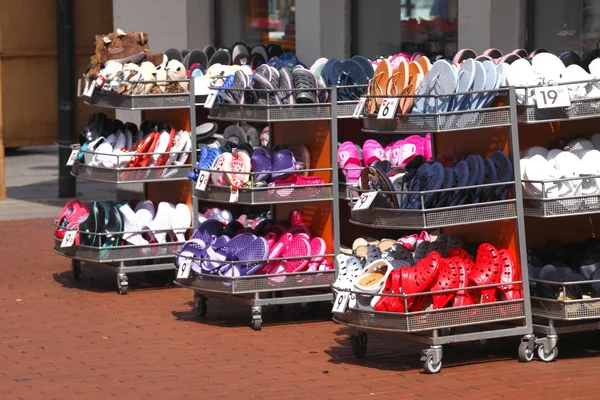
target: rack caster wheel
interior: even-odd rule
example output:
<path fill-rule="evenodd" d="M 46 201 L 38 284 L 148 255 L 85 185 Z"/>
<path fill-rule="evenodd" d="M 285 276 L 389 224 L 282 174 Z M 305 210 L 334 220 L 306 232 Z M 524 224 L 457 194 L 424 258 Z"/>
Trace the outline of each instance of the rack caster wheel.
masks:
<path fill-rule="evenodd" d="M 551 362 L 555 360 L 558 356 L 558 348 L 556 347 L 552 348 L 552 350 L 548 353 L 546 353 L 546 349 L 543 345 L 539 345 L 537 348 L 537 352 L 538 356 L 542 361 L 547 362 Z"/>
<path fill-rule="evenodd" d="M 80 280 L 81 268 L 81 264 L 79 260 L 72 260 L 71 263 L 73 280 L 78 281 Z"/>
<path fill-rule="evenodd" d="M 350 339 L 351 341 L 353 353 L 357 358 L 363 358 L 366 356 L 368 347 L 367 348 L 368 342 L 368 335 L 364 332 L 356 332 L 355 334 L 351 335 Z"/>
<path fill-rule="evenodd" d="M 126 275 L 124 274 L 118 274 L 117 277 L 117 281 L 118 293 L 122 295 L 127 294 L 128 288 L 128 279 Z"/>
<path fill-rule="evenodd" d="M 483 340 L 479 340 L 472 342 L 475 349 L 479 351 L 484 352 L 488 351 L 491 348 L 492 344 L 491 340 L 487 339 L 481 339 Z"/>
<path fill-rule="evenodd" d="M 424 362 L 423 366 L 427 373 L 432 374 L 436 374 L 440 372 L 442 365 L 442 364 L 441 360 L 438 364 L 434 363 L 433 357 L 427 357 L 427 358 Z"/>
<path fill-rule="evenodd" d="M 521 342 L 518 349 L 518 357 L 520 362 L 530 362 L 533 360 L 534 354 L 534 350 L 530 348 L 530 346 L 529 342 Z"/>
<path fill-rule="evenodd" d="M 252 320 L 251 325 L 252 329 L 256 331 L 260 331 L 261 330 L 262 320 L 262 311 L 261 307 L 257 306 L 253 306 L 252 309 Z"/>
<path fill-rule="evenodd" d="M 434 345 L 429 348 L 422 350 L 420 359 L 423 363 L 423 367 L 427 373 L 436 374 L 440 372 L 442 365 L 442 360 L 443 354 L 441 345 Z"/>
<path fill-rule="evenodd" d="M 205 316 L 207 312 L 207 303 L 208 299 L 204 296 L 198 294 L 194 294 L 194 302 L 196 315 L 199 319 Z"/>

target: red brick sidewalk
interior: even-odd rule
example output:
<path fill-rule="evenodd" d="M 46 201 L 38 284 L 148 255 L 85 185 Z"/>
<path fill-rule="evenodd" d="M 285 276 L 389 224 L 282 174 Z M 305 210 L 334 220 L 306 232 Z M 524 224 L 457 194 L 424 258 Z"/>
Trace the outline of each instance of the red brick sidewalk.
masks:
<path fill-rule="evenodd" d="M 558 362 L 548 364 L 537 361 L 523 365 L 516 361 L 517 341 L 502 341 L 494 345 L 494 354 L 481 355 L 468 344 L 445 347 L 443 372 L 434 376 L 422 373 L 419 358 L 420 345 L 402 342 L 393 337 L 370 336 L 368 357 L 357 361 L 351 353 L 346 329 L 330 322 L 328 309 L 324 305 L 319 320 L 297 322 L 301 317 L 289 306 L 282 312 L 265 310 L 263 331 L 254 333 L 246 324 L 250 320 L 248 307 L 212 299 L 205 321 L 197 322 L 191 312 L 192 291 L 164 286 L 164 275 L 149 276 L 154 284 L 143 286 L 144 275 L 130 281 L 130 293 L 122 297 L 115 293 L 115 276 L 100 271 L 84 269 L 81 283 L 75 284 L 71 278 L 69 261 L 53 254 L 50 220 L 32 220 L 0 223 L 0 254 L 2 258 L 2 276 L 0 280 L 0 399 L 152 399 L 297 399 L 424 398 L 445 399 L 457 397 L 486 399 L 506 397 L 536 399 L 597 398 L 600 369 L 598 333 L 562 337 Z"/>

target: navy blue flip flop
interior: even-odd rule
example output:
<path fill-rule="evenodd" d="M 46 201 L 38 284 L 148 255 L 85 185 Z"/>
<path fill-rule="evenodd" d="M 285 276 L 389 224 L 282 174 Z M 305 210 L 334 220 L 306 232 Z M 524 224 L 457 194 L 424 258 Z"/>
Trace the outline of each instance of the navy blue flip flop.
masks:
<path fill-rule="evenodd" d="M 372 79 L 374 75 L 374 70 L 373 66 L 369 60 L 365 57 L 358 55 L 351 57 L 351 59 L 361 65 L 368 79 Z"/>
<path fill-rule="evenodd" d="M 463 161 L 458 162 L 454 168 L 454 179 L 453 188 L 460 188 L 468 185 L 469 181 L 469 166 L 466 161 L 462 160 Z M 450 200 L 450 206 L 455 206 L 464 204 L 467 197 L 467 194 L 465 190 L 456 190 L 453 194 Z"/>
<path fill-rule="evenodd" d="M 428 184 L 433 175 L 433 170 L 431 164 L 426 163 L 421 165 L 412 179 L 409 188 L 409 192 L 418 192 L 426 190 Z M 406 201 L 402 204 L 402 208 L 409 209 L 420 209 L 422 205 L 421 204 L 421 194 L 411 194 L 405 197 Z"/>
<path fill-rule="evenodd" d="M 468 155 L 465 160 L 469 168 L 469 175 L 468 186 L 472 186 L 477 185 L 480 180 L 483 181 L 483 172 L 480 168 L 484 165 L 480 165 L 479 161 L 475 155 Z M 477 189 L 468 189 L 466 197 L 464 203 L 469 204 L 474 203 L 477 191 Z"/>
<path fill-rule="evenodd" d="M 448 168 L 444 168 L 444 179 L 442 189 L 449 189 L 454 187 L 454 169 L 450 167 L 446 167 Z M 448 191 L 444 192 L 440 192 L 435 202 L 435 208 L 438 208 L 447 206 L 450 199 L 452 195 L 452 191 Z"/>
<path fill-rule="evenodd" d="M 484 180 L 483 184 L 493 184 L 498 183 L 497 172 L 495 165 L 491 158 L 483 158 L 484 176 Z M 492 201 L 493 200 L 496 187 L 487 187 L 482 189 L 480 200 L 484 202 Z"/>
<path fill-rule="evenodd" d="M 503 151 L 498 150 L 493 153 L 491 158 L 494 163 L 496 167 L 498 183 L 514 181 L 514 171 L 512 163 L 508 157 Z M 508 199 L 509 190 L 509 186 L 498 186 L 495 190 L 495 200 L 504 200 Z"/>

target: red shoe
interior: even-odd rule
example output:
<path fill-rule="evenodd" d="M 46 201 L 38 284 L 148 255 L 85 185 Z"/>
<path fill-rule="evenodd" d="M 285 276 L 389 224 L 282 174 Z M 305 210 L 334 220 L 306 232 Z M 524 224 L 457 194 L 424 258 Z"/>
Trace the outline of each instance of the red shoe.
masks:
<path fill-rule="evenodd" d="M 459 288 L 465 288 L 469 286 L 469 275 L 468 270 L 463 259 L 459 257 L 453 257 L 459 269 Z M 453 306 L 456 307 L 469 306 L 475 304 L 475 302 L 470 292 L 466 290 L 460 290 L 456 293 L 456 297 L 454 299 Z"/>
<path fill-rule="evenodd" d="M 501 281 L 503 283 L 509 283 L 514 282 L 518 280 L 517 273 L 513 260 L 509 252 L 505 249 L 499 250 L 499 254 L 501 261 L 502 270 Z M 516 285 L 505 285 L 500 288 L 500 290 L 503 294 L 505 299 L 509 301 L 513 300 L 517 300 L 523 298 L 523 296 L 521 292 Z"/>
<path fill-rule="evenodd" d="M 390 297 L 380 296 L 376 301 L 373 307 L 376 311 L 404 312 L 404 300 L 400 297 Z M 388 277 L 385 287 L 381 292 L 381 294 L 401 294 L 401 281 L 402 275 L 400 270 L 393 270 Z"/>
<path fill-rule="evenodd" d="M 483 285 L 495 284 L 500 283 L 501 271 L 502 271 L 500 255 L 497 249 L 490 244 L 484 243 L 479 247 L 473 269 L 469 276 L 469 280 L 474 284 L 478 286 Z M 495 294 L 497 288 L 489 288 L 481 289 L 481 294 L 479 303 L 491 303 L 497 301 Z"/>
<path fill-rule="evenodd" d="M 463 266 L 466 270 L 467 276 L 471 273 L 474 263 L 469 253 L 465 250 L 461 248 L 453 248 L 447 251 L 447 258 L 457 257 L 462 260 Z"/>
<path fill-rule="evenodd" d="M 436 277 L 438 272 L 438 268 L 442 259 L 441 255 L 437 252 L 433 251 L 426 257 L 420 260 L 411 268 L 402 268 L 402 292 L 408 294 L 414 294 L 426 291 L 426 290 L 432 283 Z M 411 309 L 416 300 L 416 297 L 410 297 L 407 299 L 409 309 Z"/>
<path fill-rule="evenodd" d="M 432 285 L 425 290 L 428 292 L 434 292 L 459 288 L 460 281 L 460 270 L 456 261 L 452 258 L 445 258 L 441 260 L 436 279 Z M 432 294 L 431 296 L 422 296 L 418 298 L 411 310 L 412 311 L 424 311 L 430 306 L 426 304 L 429 297 L 433 298 L 432 305 L 434 310 L 443 308 L 455 297 L 455 293 L 450 292 L 448 293 Z"/>

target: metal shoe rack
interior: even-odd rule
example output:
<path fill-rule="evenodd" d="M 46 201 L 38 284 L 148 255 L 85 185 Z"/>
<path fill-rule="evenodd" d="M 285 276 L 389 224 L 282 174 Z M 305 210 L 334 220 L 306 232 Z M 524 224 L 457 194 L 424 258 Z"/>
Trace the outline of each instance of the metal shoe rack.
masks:
<path fill-rule="evenodd" d="M 236 203 L 249 206 L 270 205 L 274 221 L 286 217 L 277 214 L 278 205 L 293 203 L 330 202 L 332 206 L 331 218 L 332 252 L 323 256 L 333 262 L 333 257 L 339 250 L 339 217 L 337 155 L 337 117 L 342 118 L 351 117 L 357 102 L 337 102 L 337 90 L 333 87 L 326 90 L 330 91 L 330 102 L 313 104 L 277 105 L 268 103 L 264 105 L 248 105 L 216 104 L 210 110 L 210 119 L 221 121 L 268 124 L 272 139 L 275 131 L 280 131 L 285 135 L 290 123 L 295 127 L 306 126 L 303 134 L 316 136 L 318 132 L 311 132 L 311 121 L 329 121 L 329 140 L 331 148 L 331 165 L 325 168 L 309 169 L 297 172 L 307 172 L 331 177 L 329 183 L 323 178 L 324 183 L 320 185 L 300 186 L 284 186 L 257 188 L 252 184 L 250 188 L 240 188 Z M 189 278 L 176 280 L 177 284 L 194 290 L 194 302 L 197 315 L 202 318 L 206 313 L 209 296 L 217 296 L 241 302 L 251 306 L 251 327 L 255 330 L 260 330 L 262 325 L 262 307 L 276 305 L 280 307 L 286 304 L 313 304 L 332 300 L 331 287 L 334 280 L 335 271 L 326 271 L 291 273 L 272 275 L 255 275 L 239 277 L 224 277 L 217 275 L 199 274 L 192 271 Z M 194 187 L 194 197 L 199 201 L 215 203 L 230 203 L 231 188 L 210 184 L 205 188 Z M 205 260 L 194 258 L 191 262 L 220 262 L 213 260 Z M 193 152 L 192 163 L 196 165 L 197 153 Z M 250 182 L 254 183 L 256 174 L 250 173 Z M 272 91 L 260 90 L 269 94 L 268 99 L 273 95 Z M 298 257 L 297 259 L 309 259 L 313 257 Z M 297 143 L 309 143 L 309 139 Z M 252 260 L 263 262 L 268 260 Z"/>
<path fill-rule="evenodd" d="M 530 279 L 531 284 L 538 287 L 543 285 L 551 291 L 563 294 L 557 299 L 539 298 L 537 293 L 531 296 L 531 309 L 534 320 L 534 333 L 546 336 L 535 339 L 538 358 L 549 363 L 558 357 L 558 335 L 575 332 L 594 331 L 599 329 L 600 315 L 600 298 L 568 299 L 567 293 L 577 286 L 589 287 L 593 284 L 599 284 L 600 280 L 589 280 L 577 282 L 554 282 L 535 279 Z M 528 129 L 540 127 L 545 134 L 538 138 L 545 141 L 540 146 L 555 140 L 555 129 L 560 123 L 565 130 L 575 121 L 584 123 L 588 120 L 596 124 L 600 115 L 600 99 L 578 99 L 570 101 L 570 106 L 540 108 L 535 104 L 531 104 L 532 91 L 540 87 L 520 87 L 516 89 L 524 94 L 524 105 L 518 105 L 518 122 L 522 125 L 521 136 Z M 523 200 L 525 216 L 536 220 L 561 218 L 556 223 L 562 222 L 564 218 L 586 215 L 591 218 L 595 214 L 600 214 L 600 194 L 559 197 L 549 197 L 547 188 L 559 182 L 568 182 L 582 178 L 573 178 L 548 181 L 523 180 L 523 183 L 535 184 L 541 188 L 542 197 L 531 197 L 525 196 Z M 554 86 L 557 90 L 563 89 L 569 95 L 568 85 L 559 84 Z M 595 132 L 596 126 L 588 123 L 584 128 L 588 131 Z M 586 176 L 586 179 L 600 179 L 600 176 Z M 545 123 L 551 130 L 543 130 Z"/>
<path fill-rule="evenodd" d="M 474 130 L 497 128 L 508 133 L 509 157 L 515 166 L 515 175 L 513 181 L 500 184 L 475 186 L 465 188 L 481 188 L 501 185 L 510 187 L 510 197 L 506 200 L 439 208 L 424 208 L 424 197 L 444 190 L 410 193 L 420 197 L 421 207 L 415 210 L 370 208 L 351 211 L 350 223 L 371 228 L 417 231 L 448 228 L 464 225 L 484 224 L 494 221 L 508 221 L 510 234 L 514 238 L 516 251 L 513 255 L 515 265 L 521 265 L 522 280 L 512 284 L 523 289 L 523 299 L 415 312 L 379 312 L 353 301 L 333 314 L 333 321 L 356 329 L 351 339 L 354 354 L 358 357 L 364 357 L 367 352 L 368 332 L 381 332 L 393 334 L 406 339 L 428 344 L 429 348 L 423 350 L 421 360 L 426 371 L 430 373 L 438 373 L 442 365 L 442 345 L 461 342 L 472 342 L 486 346 L 491 339 L 515 336 L 523 336 L 518 354 L 521 361 L 531 361 L 534 349 L 531 309 L 528 301 L 529 295 L 525 233 L 520 177 L 518 168 L 519 152 L 516 99 L 513 88 L 489 92 L 502 99 L 504 105 L 465 112 L 396 115 L 393 119 L 378 119 L 376 114 L 363 114 L 363 132 L 382 134 L 409 134 L 430 132 L 432 136 L 432 146 L 435 155 L 436 142 L 441 140 L 440 136 L 453 131 L 470 131 L 474 137 L 488 133 Z M 333 287 L 336 299 L 334 304 L 345 297 L 351 299 L 370 294 L 353 289 Z M 406 306 L 411 297 L 444 293 L 456 293 L 458 289 L 430 293 L 381 295 L 388 297 L 397 297 Z M 443 96 L 426 96 L 437 104 Z M 394 196 L 409 192 L 379 192 Z M 502 287 L 501 283 L 477 287 Z M 351 208 L 356 198 L 355 194 L 351 196 Z M 366 96 L 373 101 L 376 96 Z M 358 195 L 364 192 L 354 189 Z"/>
<path fill-rule="evenodd" d="M 120 236 L 134 232 L 113 232 L 109 233 L 96 233 L 98 246 L 89 246 L 73 243 L 66 247 L 62 240 L 54 238 L 54 248 L 55 252 L 71 259 L 72 274 L 75 280 L 79 280 L 82 266 L 100 268 L 116 273 L 118 294 L 126 294 L 129 286 L 128 274 L 132 273 L 156 271 L 172 271 L 174 256 L 183 243 L 162 243 L 158 244 L 117 246 L 105 247 L 108 238 L 112 236 Z M 78 178 L 92 181 L 122 184 L 133 183 L 149 183 L 187 180 L 191 165 L 189 156 L 186 164 L 155 167 L 132 168 L 91 166 L 75 161 L 72 166 L 71 174 Z M 206 96 L 201 97 L 195 96 L 194 92 L 177 94 L 120 95 L 97 90 L 89 97 L 85 97 L 85 104 L 106 108 L 134 111 L 143 111 L 175 109 L 190 109 L 190 119 L 194 121 L 193 108 L 189 105 L 202 101 Z M 181 152 L 172 152 L 168 153 L 140 153 L 135 155 L 156 156 L 167 154 L 181 154 Z M 120 165 L 118 156 L 106 154 L 116 160 L 115 165 Z M 72 149 L 82 151 L 76 144 Z M 195 149 L 195 141 L 192 135 L 192 145 Z M 149 231 L 139 231 L 140 235 Z M 75 231 L 80 234 L 86 233 Z"/>

